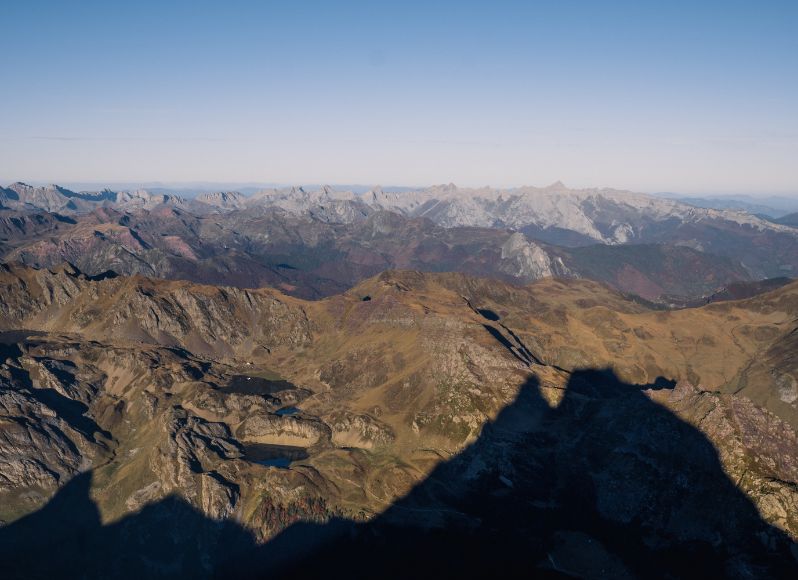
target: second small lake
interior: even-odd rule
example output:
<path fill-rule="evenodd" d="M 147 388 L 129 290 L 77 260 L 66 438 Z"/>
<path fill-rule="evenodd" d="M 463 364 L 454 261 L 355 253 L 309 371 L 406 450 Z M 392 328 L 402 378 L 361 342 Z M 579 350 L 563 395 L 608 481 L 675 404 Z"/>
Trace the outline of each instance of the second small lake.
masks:
<path fill-rule="evenodd" d="M 262 465 L 286 469 L 294 462 L 307 459 L 309 456 L 305 448 L 292 446 L 269 444 L 250 443 L 244 445 L 244 459 L 248 461 Z"/>
<path fill-rule="evenodd" d="M 282 380 L 273 380 L 259 377 L 244 375 L 235 375 L 227 385 L 223 389 L 228 392 L 251 395 L 272 395 L 281 391 L 290 390 L 296 387 L 288 381 Z"/>

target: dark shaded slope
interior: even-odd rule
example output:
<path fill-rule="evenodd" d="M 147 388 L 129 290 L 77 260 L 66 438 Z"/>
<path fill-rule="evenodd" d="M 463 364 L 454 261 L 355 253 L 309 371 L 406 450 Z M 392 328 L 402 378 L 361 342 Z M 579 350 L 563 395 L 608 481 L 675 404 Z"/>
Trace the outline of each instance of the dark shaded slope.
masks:
<path fill-rule="evenodd" d="M 775 290 L 793 282 L 793 279 L 785 277 L 778 277 L 758 281 L 744 282 L 736 282 L 725 287 L 705 299 L 705 303 L 751 298 L 758 295 Z"/>
<path fill-rule="evenodd" d="M 779 224 L 794 227 L 798 227 L 798 212 L 792 213 L 773 220 L 772 221 Z"/>
<path fill-rule="evenodd" d="M 752 278 L 769 278 L 787 275 L 798 269 L 798 237 L 787 231 L 771 231 L 755 227 L 749 224 L 739 224 L 732 221 L 720 221 L 708 224 L 686 222 L 673 218 L 668 220 L 650 224 L 640 236 L 639 241 L 643 243 L 682 245 L 689 245 L 709 254 L 725 257 L 740 263 L 750 272 Z"/>
<path fill-rule="evenodd" d="M 632 293 L 651 300 L 680 297 L 684 298 L 705 296 L 728 284 L 752 279 L 750 273 L 737 262 L 726 257 L 704 253 L 688 247 L 659 244 L 633 244 L 614 246 L 595 244 L 578 248 L 562 249 L 552 248 L 553 252 L 562 257 L 567 265 L 581 276 L 592 280 L 604 282 L 626 293 Z"/>
<path fill-rule="evenodd" d="M 252 553 L 256 547 L 251 534 L 233 522 L 217 522 L 209 519 L 181 499 L 173 497 L 145 507 L 140 512 L 104 526 L 90 495 L 91 473 L 84 473 L 74 478 L 41 510 L 5 528 L 0 528 L 0 558 L 4 578 L 126 578 L 170 577 L 185 578 L 208 577 L 212 569 L 222 567 L 224 560 Z"/>

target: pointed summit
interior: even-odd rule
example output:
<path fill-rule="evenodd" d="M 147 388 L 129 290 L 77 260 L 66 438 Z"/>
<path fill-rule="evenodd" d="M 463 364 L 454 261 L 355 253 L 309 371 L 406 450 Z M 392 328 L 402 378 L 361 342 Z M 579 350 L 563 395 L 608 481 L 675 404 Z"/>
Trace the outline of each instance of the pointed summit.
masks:
<path fill-rule="evenodd" d="M 556 190 L 567 189 L 566 185 L 561 181 L 559 180 L 555 182 L 546 187 L 545 189 L 552 189 Z"/>

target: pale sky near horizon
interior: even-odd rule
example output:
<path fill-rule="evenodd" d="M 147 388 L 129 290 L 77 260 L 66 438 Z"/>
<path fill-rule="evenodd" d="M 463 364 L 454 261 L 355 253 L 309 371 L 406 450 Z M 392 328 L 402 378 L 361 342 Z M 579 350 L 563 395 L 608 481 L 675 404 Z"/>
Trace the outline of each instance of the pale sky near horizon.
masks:
<path fill-rule="evenodd" d="M 0 56 L 0 179 L 45 182 L 203 182 L 351 183 L 409 185 L 453 182 L 463 186 L 545 185 L 559 179 L 574 187 L 609 186 L 649 192 L 798 194 L 798 0 L 649 1 L 265 2 L 69 2 L 28 0 L 24 2 L 0 1 L 4 43 Z"/>

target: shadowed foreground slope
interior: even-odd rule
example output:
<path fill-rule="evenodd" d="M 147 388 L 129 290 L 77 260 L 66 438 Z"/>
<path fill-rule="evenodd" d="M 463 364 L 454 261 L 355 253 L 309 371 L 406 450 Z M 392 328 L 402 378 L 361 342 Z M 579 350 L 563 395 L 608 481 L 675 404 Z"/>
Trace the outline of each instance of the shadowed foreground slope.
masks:
<path fill-rule="evenodd" d="M 785 534 L 762 521 L 753 505 L 724 474 L 714 448 L 701 433 L 646 397 L 642 389 L 670 387 L 662 384 L 641 387 L 622 383 L 609 371 L 575 371 L 558 406 L 552 407 L 543 399 L 534 379 L 527 382 L 514 403 L 505 408 L 474 443 L 453 459 L 438 466 L 429 477 L 376 519 L 363 524 L 338 519 L 327 524 L 295 524 L 262 547 L 256 545 L 251 534 L 234 523 L 210 521 L 181 500 L 170 498 L 104 527 L 89 496 L 90 475 L 77 476 L 41 510 L 0 530 L 0 556 L 6 577 L 199 577 L 203 576 L 296 577 L 345 574 L 349 577 L 479 576 L 485 573 L 528 577 L 541 575 L 589 577 L 796 577 L 795 548 Z"/>

